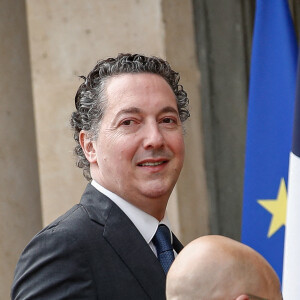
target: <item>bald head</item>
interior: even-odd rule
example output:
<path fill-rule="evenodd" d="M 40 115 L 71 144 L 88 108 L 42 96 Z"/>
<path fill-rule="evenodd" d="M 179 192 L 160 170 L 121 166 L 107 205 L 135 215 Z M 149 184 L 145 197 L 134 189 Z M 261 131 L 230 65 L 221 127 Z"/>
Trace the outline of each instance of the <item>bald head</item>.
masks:
<path fill-rule="evenodd" d="M 251 248 L 234 240 L 225 237 L 212 235 L 198 238 L 186 246 L 177 257 L 169 270 L 167 278 L 167 299 L 172 300 L 195 299 L 200 300 L 239 299 L 260 299 L 248 297 L 246 294 L 256 295 L 264 299 L 277 300 L 281 300 L 280 284 L 277 276 L 273 269 L 263 257 Z"/>

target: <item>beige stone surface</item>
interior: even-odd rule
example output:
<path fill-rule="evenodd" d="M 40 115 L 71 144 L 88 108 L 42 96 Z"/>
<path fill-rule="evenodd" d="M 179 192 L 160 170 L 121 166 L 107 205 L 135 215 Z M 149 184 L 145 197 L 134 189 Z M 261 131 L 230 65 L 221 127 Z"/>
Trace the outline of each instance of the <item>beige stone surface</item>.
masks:
<path fill-rule="evenodd" d="M 34 121 L 33 115 L 29 58 L 26 28 L 26 21 L 25 2 L 19 1 L 0 0 L 0 38 L 1 42 L 0 47 L 0 101 L 1 105 L 0 112 L 0 137 L 1 141 L 0 150 L 0 239 L 0 300 L 9 298 L 14 269 L 21 252 L 30 239 L 42 227 L 40 214 L 38 170 L 37 165 Z"/>

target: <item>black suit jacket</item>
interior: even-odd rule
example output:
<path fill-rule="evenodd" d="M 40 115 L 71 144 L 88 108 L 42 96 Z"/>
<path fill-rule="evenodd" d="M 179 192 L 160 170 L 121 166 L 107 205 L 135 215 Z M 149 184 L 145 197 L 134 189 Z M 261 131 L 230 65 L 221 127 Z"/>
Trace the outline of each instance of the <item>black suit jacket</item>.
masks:
<path fill-rule="evenodd" d="M 17 265 L 12 290 L 12 299 L 73 299 L 156 299 L 154 300 L 165 299 L 165 275 L 161 266 L 156 257 L 140 233 L 126 215 L 108 198 L 89 184 L 82 197 L 81 202 L 36 235 L 23 252 Z M 183 247 L 173 234 L 173 246 L 176 252 L 180 251 Z"/>

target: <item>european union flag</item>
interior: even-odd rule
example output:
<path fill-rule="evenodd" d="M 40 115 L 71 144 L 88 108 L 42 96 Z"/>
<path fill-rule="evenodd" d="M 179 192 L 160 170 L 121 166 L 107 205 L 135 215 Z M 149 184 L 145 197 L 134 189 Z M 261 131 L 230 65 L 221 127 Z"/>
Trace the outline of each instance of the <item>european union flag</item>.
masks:
<path fill-rule="evenodd" d="M 253 40 L 249 95 L 246 153 L 245 176 L 242 234 L 242 242 L 254 248 L 266 258 L 273 267 L 281 280 L 282 273 L 284 238 L 287 195 L 286 188 L 288 176 L 289 155 L 291 149 L 297 61 L 297 45 L 295 33 L 287 0 L 256 0 L 256 6 L 255 23 Z"/>

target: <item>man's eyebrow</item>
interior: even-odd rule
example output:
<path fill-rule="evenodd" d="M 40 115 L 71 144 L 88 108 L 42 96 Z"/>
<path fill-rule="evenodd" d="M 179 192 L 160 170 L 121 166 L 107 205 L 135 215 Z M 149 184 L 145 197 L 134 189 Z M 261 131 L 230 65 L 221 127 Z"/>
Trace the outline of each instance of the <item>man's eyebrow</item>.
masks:
<path fill-rule="evenodd" d="M 138 114 L 142 112 L 142 110 L 136 107 L 128 107 L 130 108 L 126 108 L 121 110 L 117 113 L 115 117 L 117 118 L 119 116 L 125 114 Z"/>
<path fill-rule="evenodd" d="M 117 113 L 115 117 L 117 118 L 119 116 L 125 114 L 138 114 L 143 112 L 144 111 L 136 107 L 130 107 L 121 110 Z M 178 115 L 178 110 L 170 106 L 166 106 L 159 112 L 162 113 L 176 113 L 174 114 Z"/>
<path fill-rule="evenodd" d="M 180 114 L 177 112 L 179 111 L 174 108 L 170 106 L 166 106 L 168 107 L 164 107 L 161 111 L 161 113 L 175 113 L 176 115 Z"/>

